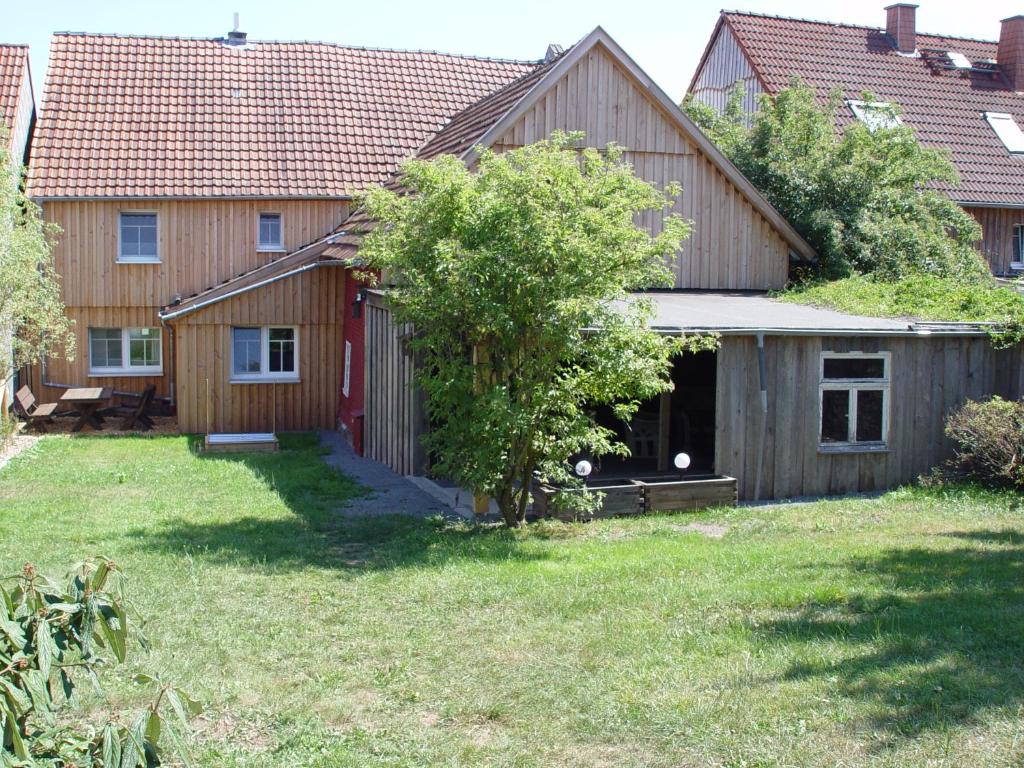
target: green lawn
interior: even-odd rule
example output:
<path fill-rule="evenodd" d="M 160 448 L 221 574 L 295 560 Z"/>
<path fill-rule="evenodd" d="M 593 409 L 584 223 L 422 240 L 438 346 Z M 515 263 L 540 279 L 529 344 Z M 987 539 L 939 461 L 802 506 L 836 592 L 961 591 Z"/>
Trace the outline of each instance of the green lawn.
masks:
<path fill-rule="evenodd" d="M 83 555 L 112 555 L 128 573 L 154 649 L 110 674 L 113 705 L 135 706 L 142 696 L 127 680 L 141 666 L 178 680 L 208 705 L 193 740 L 197 763 L 208 766 L 606 766 L 903 766 L 1020 765 L 1024 755 L 1024 525 L 1017 496 L 961 491 L 900 490 L 885 497 L 582 524 L 535 525 L 523 532 L 462 528 L 398 518 L 353 521 L 331 514 L 344 497 L 361 491 L 320 463 L 314 438 L 299 436 L 278 456 L 200 457 L 185 438 L 48 438 L 0 471 L 0 571 L 13 573 L 26 560 L 55 575 Z M 688 527 L 695 522 L 727 528 L 717 539 Z"/>

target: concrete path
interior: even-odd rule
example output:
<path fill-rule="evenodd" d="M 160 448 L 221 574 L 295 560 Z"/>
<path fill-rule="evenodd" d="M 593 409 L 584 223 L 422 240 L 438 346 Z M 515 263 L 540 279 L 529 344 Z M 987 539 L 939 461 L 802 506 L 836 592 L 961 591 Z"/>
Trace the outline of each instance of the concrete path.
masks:
<path fill-rule="evenodd" d="M 320 432 L 321 443 L 331 449 L 331 453 L 324 457 L 324 462 L 371 490 L 368 495 L 351 500 L 340 510 L 342 514 L 379 516 L 393 514 L 400 514 L 422 517 L 442 515 L 448 518 L 456 517 L 450 506 L 443 503 L 381 463 L 357 455 L 338 432 Z"/>

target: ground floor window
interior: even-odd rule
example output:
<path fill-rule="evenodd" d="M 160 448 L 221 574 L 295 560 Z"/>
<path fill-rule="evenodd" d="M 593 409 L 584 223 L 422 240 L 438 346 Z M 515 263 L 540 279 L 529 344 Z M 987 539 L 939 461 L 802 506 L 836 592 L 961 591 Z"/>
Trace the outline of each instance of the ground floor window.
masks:
<path fill-rule="evenodd" d="M 298 333 L 296 327 L 253 326 L 255 327 L 232 327 L 232 379 L 239 381 L 293 381 L 298 379 Z"/>
<path fill-rule="evenodd" d="M 819 443 L 823 449 L 864 448 L 884 448 L 888 439 L 890 386 L 889 381 L 890 353 L 846 353 L 824 352 L 821 356 L 820 381 L 820 418 Z"/>
<path fill-rule="evenodd" d="M 160 328 L 88 328 L 90 373 L 94 375 L 141 375 L 162 373 L 162 341 Z"/>

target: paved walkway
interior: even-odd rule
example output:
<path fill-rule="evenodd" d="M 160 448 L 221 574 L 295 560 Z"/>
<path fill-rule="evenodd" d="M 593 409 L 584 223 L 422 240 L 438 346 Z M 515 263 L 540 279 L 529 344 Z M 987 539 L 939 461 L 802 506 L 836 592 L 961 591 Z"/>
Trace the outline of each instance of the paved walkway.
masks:
<path fill-rule="evenodd" d="M 378 515 L 401 514 L 427 518 L 439 514 L 449 518 L 455 516 L 453 510 L 383 464 L 357 455 L 339 433 L 332 431 L 320 432 L 321 443 L 331 449 L 331 453 L 323 458 L 325 462 L 371 490 L 368 495 L 354 499 L 345 505 L 340 511 L 346 515 Z"/>

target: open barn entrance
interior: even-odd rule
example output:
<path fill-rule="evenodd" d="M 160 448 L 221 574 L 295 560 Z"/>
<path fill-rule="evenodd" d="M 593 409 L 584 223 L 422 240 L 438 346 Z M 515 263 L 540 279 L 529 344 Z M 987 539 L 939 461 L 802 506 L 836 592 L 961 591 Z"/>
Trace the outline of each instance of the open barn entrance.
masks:
<path fill-rule="evenodd" d="M 600 408 L 597 414 L 599 423 L 616 431 L 620 438 L 631 450 L 630 457 L 607 456 L 596 458 L 593 475 L 603 479 L 624 478 L 635 479 L 669 473 L 678 474 L 673 465 L 673 457 L 684 451 L 692 460 L 687 475 L 710 474 L 714 472 L 717 353 L 713 351 L 696 353 L 686 353 L 676 358 L 671 372 L 674 390 L 644 402 L 629 424 L 616 419 L 610 408 Z"/>

